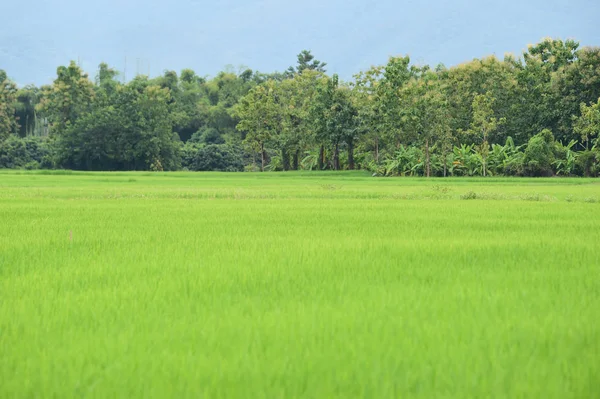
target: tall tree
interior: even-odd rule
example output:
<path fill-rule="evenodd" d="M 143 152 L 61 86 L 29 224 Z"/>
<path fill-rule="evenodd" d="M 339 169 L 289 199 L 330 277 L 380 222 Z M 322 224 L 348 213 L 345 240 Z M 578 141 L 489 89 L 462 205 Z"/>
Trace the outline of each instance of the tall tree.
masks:
<path fill-rule="evenodd" d="M 17 131 L 18 125 L 15 116 L 15 104 L 17 97 L 17 87 L 13 82 L 9 80 L 4 70 L 0 70 L 0 142 L 4 140 Z"/>
<path fill-rule="evenodd" d="M 433 145 L 440 145 L 444 159 L 447 152 L 450 139 L 450 115 L 445 90 L 438 74 L 432 71 L 426 71 L 420 76 L 412 79 L 400 90 L 400 99 L 401 109 L 399 117 L 402 122 L 404 135 L 403 140 L 423 146 L 425 153 L 425 175 L 430 178 L 431 172 L 431 150 Z M 444 166 L 444 176 L 446 171 Z"/>
<path fill-rule="evenodd" d="M 315 137 L 311 128 L 309 119 L 310 107 L 315 96 L 317 87 L 326 79 L 323 73 L 309 69 L 305 69 L 302 73 L 295 75 L 293 79 L 286 79 L 278 84 L 280 93 L 279 98 L 279 102 L 281 109 L 282 120 L 278 143 L 282 152 L 283 166 L 284 170 L 291 169 L 297 170 L 299 165 L 299 159 L 302 152 L 313 146 Z M 291 165 L 288 164 L 291 157 Z"/>
<path fill-rule="evenodd" d="M 54 80 L 53 85 L 45 88 L 42 99 L 40 103 L 40 109 L 46 113 L 51 126 L 51 133 L 61 134 L 80 117 L 91 111 L 93 100 L 95 95 L 92 82 L 88 79 L 88 75 L 82 71 L 78 65 L 72 60 L 68 67 L 62 66 L 57 69 L 57 79 Z"/>
<path fill-rule="evenodd" d="M 18 90 L 17 94 L 17 98 L 15 106 L 15 113 L 20 125 L 19 135 L 23 137 L 30 136 L 43 136 L 47 135 L 47 131 L 43 114 L 39 112 L 38 107 L 41 95 L 41 90 L 37 87 L 33 85 L 28 85 Z"/>
<path fill-rule="evenodd" d="M 246 132 L 244 142 L 254 151 L 260 154 L 261 160 L 261 171 L 264 171 L 266 164 L 266 147 L 276 135 L 280 128 L 280 116 L 276 98 L 277 94 L 277 89 L 274 81 L 269 81 L 264 84 L 255 87 L 245 96 L 241 99 L 239 104 L 235 111 L 235 115 L 240 119 L 236 129 Z"/>
<path fill-rule="evenodd" d="M 357 126 L 365 142 L 367 149 L 373 151 L 376 164 L 380 163 L 380 154 L 381 140 L 385 133 L 385 122 L 382 117 L 385 110 L 382 104 L 381 91 L 379 87 L 381 83 L 383 66 L 374 66 L 368 70 L 355 75 L 355 81 L 353 85 L 354 97 L 355 104 L 357 111 Z"/>
<path fill-rule="evenodd" d="M 315 132 L 316 141 L 320 144 L 319 165 L 320 169 L 324 167 L 324 154 L 325 146 L 330 146 L 332 153 L 332 166 L 334 170 L 340 170 L 340 144 L 345 143 L 348 147 L 348 163 L 350 168 L 354 168 L 354 160 L 353 156 L 354 142 L 358 131 L 357 126 L 357 112 L 352 102 L 350 90 L 346 87 L 340 87 L 339 82 L 339 77 L 334 74 L 331 79 L 328 79 L 325 84 L 319 86 L 310 110 L 310 116 Z"/>
<path fill-rule="evenodd" d="M 486 165 L 489 152 L 489 138 L 491 134 L 497 130 L 499 125 L 504 123 L 504 119 L 499 119 L 495 117 L 493 107 L 495 100 L 491 92 L 487 92 L 484 94 L 479 94 L 475 96 L 472 103 L 473 115 L 470 128 L 468 132 L 471 136 L 481 141 L 480 148 L 480 152 L 482 159 L 482 172 L 483 176 L 486 176 L 487 167 Z"/>
<path fill-rule="evenodd" d="M 594 102 L 588 106 L 584 103 L 580 104 L 581 115 L 578 117 L 573 117 L 575 121 L 574 126 L 574 130 L 576 134 L 580 135 L 581 139 L 585 142 L 586 149 L 588 149 L 590 140 L 594 138 L 597 140 L 600 135 L 600 97 L 595 104 Z"/>
<path fill-rule="evenodd" d="M 377 99 L 380 103 L 379 110 L 381 110 L 379 115 L 383 123 L 383 129 L 386 133 L 388 140 L 393 143 L 396 147 L 400 145 L 403 127 L 403 123 L 400 117 L 401 111 L 400 92 L 407 83 L 418 74 L 418 68 L 409 67 L 410 59 L 407 55 L 406 57 L 391 57 L 385 67 L 383 72 L 383 76 L 377 87 Z"/>

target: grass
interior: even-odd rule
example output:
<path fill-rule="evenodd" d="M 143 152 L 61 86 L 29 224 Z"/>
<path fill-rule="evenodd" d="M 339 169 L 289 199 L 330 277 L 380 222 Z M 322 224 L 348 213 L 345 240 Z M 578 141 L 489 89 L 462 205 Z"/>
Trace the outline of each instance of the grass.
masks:
<path fill-rule="evenodd" d="M 269 173 L 261 174 L 0 172 L 0 397 L 374 397 L 497 397 L 588 398 L 600 396 L 600 181 L 591 179 L 445 179 L 373 178 L 365 173 Z"/>

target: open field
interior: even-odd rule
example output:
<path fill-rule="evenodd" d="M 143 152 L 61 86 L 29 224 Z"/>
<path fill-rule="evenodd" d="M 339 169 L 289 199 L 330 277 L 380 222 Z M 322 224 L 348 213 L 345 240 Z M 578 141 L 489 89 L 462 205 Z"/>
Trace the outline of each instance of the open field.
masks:
<path fill-rule="evenodd" d="M 267 173 L 263 174 L 0 172 L 0 397 L 159 397 L 424 397 L 599 398 L 600 394 L 600 179 L 442 179 L 374 178 L 364 173 Z"/>

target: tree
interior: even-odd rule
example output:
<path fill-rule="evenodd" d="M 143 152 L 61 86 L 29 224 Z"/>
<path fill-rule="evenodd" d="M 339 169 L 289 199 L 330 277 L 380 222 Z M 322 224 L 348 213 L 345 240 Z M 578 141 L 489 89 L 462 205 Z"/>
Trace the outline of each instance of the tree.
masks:
<path fill-rule="evenodd" d="M 586 144 L 586 149 L 589 149 L 589 142 L 591 138 L 596 137 L 596 141 L 600 135 L 600 97 L 597 102 L 593 103 L 588 106 L 584 103 L 580 104 L 580 117 L 573 117 L 574 121 L 574 130 Z"/>
<path fill-rule="evenodd" d="M 290 66 L 286 72 L 287 77 L 292 77 L 298 74 L 301 74 L 305 70 L 313 70 L 324 73 L 326 72 L 325 67 L 327 64 L 318 60 L 316 60 L 309 50 L 302 50 L 297 56 L 297 63 L 296 67 Z"/>
<path fill-rule="evenodd" d="M 19 135 L 23 137 L 32 136 L 47 136 L 47 130 L 45 124 L 45 118 L 43 117 L 43 113 L 39 112 L 38 107 L 41 95 L 41 90 L 33 85 L 28 85 L 18 90 L 15 106 L 15 114 L 19 122 L 20 127 L 19 131 Z"/>
<path fill-rule="evenodd" d="M 490 134 L 489 143 L 505 143 L 507 136 L 513 136 L 518 140 L 524 141 L 540 130 L 531 130 L 530 124 L 533 123 L 521 104 L 526 102 L 525 97 L 528 91 L 521 91 L 517 79 L 522 64 L 511 56 L 507 56 L 503 61 L 493 56 L 470 61 L 448 69 L 439 69 L 438 74 L 444 83 L 448 99 L 449 111 L 452 116 L 451 129 L 456 132 L 465 132 L 469 130 L 473 115 L 473 101 L 476 95 L 488 93 L 495 98 L 493 106 L 494 114 L 498 119 L 505 118 L 507 123 L 500 125 L 496 131 Z"/>
<path fill-rule="evenodd" d="M 13 133 L 17 132 L 18 125 L 15 116 L 15 102 L 17 98 L 17 87 L 13 82 L 9 80 L 6 74 L 3 70 L 0 70 L 0 143 L 6 139 Z"/>
<path fill-rule="evenodd" d="M 325 78 L 322 72 L 306 69 L 301 73 L 296 75 L 291 79 L 287 79 L 278 83 L 278 101 L 281 117 L 281 129 L 278 133 L 277 144 L 282 154 L 282 166 L 284 170 L 292 169 L 297 170 L 299 166 L 300 151 L 305 151 L 313 146 L 315 138 L 311 128 L 309 119 L 310 107 L 315 96 L 317 87 Z"/>
<path fill-rule="evenodd" d="M 261 159 L 261 171 L 264 171 L 266 164 L 266 144 L 271 141 L 280 127 L 280 117 L 276 100 L 276 85 L 274 81 L 269 81 L 264 84 L 255 87 L 245 96 L 240 101 L 240 105 L 235 109 L 235 114 L 240 120 L 236 128 L 247 133 L 244 142 L 254 151 L 259 152 Z"/>
<path fill-rule="evenodd" d="M 353 89 L 354 93 L 353 97 L 355 106 L 357 110 L 357 125 L 368 149 L 374 152 L 375 163 L 379 165 L 380 159 L 380 150 L 381 140 L 385 132 L 385 124 L 382 117 L 385 108 L 382 105 L 381 90 L 378 88 L 381 82 L 383 67 L 377 66 L 355 75 L 355 81 L 353 85 Z"/>
<path fill-rule="evenodd" d="M 525 174 L 531 176 L 552 176 L 552 165 L 554 162 L 554 138 L 552 132 L 545 128 L 544 130 L 530 139 L 526 148 L 523 161 Z"/>
<path fill-rule="evenodd" d="M 87 170 L 177 170 L 180 166 L 180 142 L 172 130 L 170 90 L 151 85 L 142 88 L 136 80 L 125 86 L 119 86 L 109 102 L 100 104 L 90 112 L 82 116 L 66 129 L 59 139 L 59 154 L 62 165 L 69 168 Z"/>
<path fill-rule="evenodd" d="M 379 114 L 383 124 L 382 128 L 386 133 L 389 139 L 397 148 L 400 144 L 403 127 L 403 122 L 401 116 L 401 111 L 400 92 L 407 83 L 418 74 L 418 69 L 409 67 L 410 59 L 407 55 L 406 57 L 391 57 L 384 69 L 382 78 L 377 87 L 377 98 L 380 103 L 379 110 L 381 111 Z"/>
<path fill-rule="evenodd" d="M 489 136 L 498 129 L 499 124 L 504 123 L 504 119 L 497 119 L 494 115 L 493 104 L 494 106 L 495 99 L 490 92 L 483 94 L 479 94 L 474 97 L 472 105 L 473 115 L 469 132 L 470 135 L 481 140 L 480 151 L 482 158 L 482 172 L 483 176 L 486 176 L 486 163 L 489 152 Z"/>
<path fill-rule="evenodd" d="M 579 139 L 574 131 L 575 117 L 580 114 L 580 104 L 595 102 L 600 96 L 600 47 L 584 47 L 576 52 L 577 58 L 572 62 L 560 68 L 552 74 L 551 83 L 551 93 L 553 100 L 553 109 L 555 113 L 556 125 L 556 131 L 555 136 L 559 139 L 566 142 Z"/>
<path fill-rule="evenodd" d="M 400 102 L 401 106 L 400 117 L 403 128 L 405 141 L 412 141 L 424 146 L 425 154 L 425 175 L 430 178 L 431 170 L 431 147 L 439 143 L 442 150 L 443 158 L 449 152 L 450 136 L 450 117 L 446 95 L 438 74 L 432 71 L 425 71 L 421 76 L 411 79 L 400 91 Z M 444 176 L 446 172 L 446 163 L 444 158 Z"/>
<path fill-rule="evenodd" d="M 570 130 L 570 114 L 566 116 L 561 112 L 560 105 L 562 101 L 561 96 L 565 93 L 559 94 L 556 84 L 565 69 L 570 69 L 571 65 L 577 61 L 577 51 L 579 44 L 574 40 L 561 41 L 547 38 L 535 45 L 529 46 L 528 51 L 523 54 L 524 65 L 520 68 L 517 75 L 519 91 L 518 102 L 520 125 L 526 132 L 526 136 L 530 137 L 544 129 L 549 129 L 566 139 L 569 133 L 565 129 Z M 567 120 L 567 125 L 563 122 Z"/>
<path fill-rule="evenodd" d="M 119 82 L 117 81 L 118 73 L 115 69 L 111 68 L 105 63 L 101 63 L 99 66 L 98 71 L 95 82 L 99 92 L 104 96 L 109 97 L 115 93 L 116 89 L 119 85 Z"/>
<path fill-rule="evenodd" d="M 322 169 L 325 163 L 324 156 L 324 150 L 326 145 L 331 146 L 333 157 L 333 170 L 340 170 L 340 162 L 339 155 L 341 142 L 347 143 L 348 149 L 348 164 L 349 168 L 354 168 L 354 158 L 353 153 L 354 145 L 354 141 L 358 132 L 357 125 L 357 112 L 352 103 L 351 92 L 348 87 L 339 87 L 339 77 L 334 74 L 332 78 L 328 80 L 317 88 L 316 94 L 310 110 L 310 117 L 315 133 L 316 141 L 320 144 L 319 167 Z"/>
<path fill-rule="evenodd" d="M 52 86 L 46 87 L 43 92 L 43 96 L 39 106 L 46 114 L 50 123 L 51 129 L 51 133 L 62 134 L 70 126 L 76 122 L 78 118 L 83 116 L 91 111 L 92 106 L 95 95 L 92 82 L 88 80 L 88 75 L 84 73 L 74 61 L 67 67 L 62 66 L 57 69 L 57 77 Z"/>

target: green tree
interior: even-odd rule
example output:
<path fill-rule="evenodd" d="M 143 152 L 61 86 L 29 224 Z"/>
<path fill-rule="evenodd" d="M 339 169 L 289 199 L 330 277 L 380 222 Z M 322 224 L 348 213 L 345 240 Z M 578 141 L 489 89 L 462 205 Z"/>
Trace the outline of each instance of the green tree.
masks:
<path fill-rule="evenodd" d="M 406 57 L 391 57 L 383 70 L 383 75 L 381 80 L 377 86 L 377 93 L 376 100 L 381 103 L 377 108 L 380 112 L 378 113 L 383 125 L 379 128 L 384 131 L 387 139 L 397 147 L 399 146 L 403 138 L 403 134 L 404 122 L 401 117 L 402 111 L 400 97 L 400 92 L 407 83 L 418 74 L 418 68 L 413 68 L 409 67 L 410 59 L 407 55 Z"/>
<path fill-rule="evenodd" d="M 45 125 L 45 119 L 42 113 L 38 110 L 41 94 L 41 90 L 37 87 L 33 85 L 28 85 L 18 90 L 15 106 L 15 113 L 20 125 L 19 135 L 23 137 L 32 136 L 46 136 L 48 132 Z"/>
<path fill-rule="evenodd" d="M 276 99 L 277 93 L 276 83 L 273 81 L 269 81 L 264 84 L 255 87 L 245 96 L 241 99 L 238 108 L 236 106 L 235 115 L 240 119 L 236 129 L 246 132 L 244 142 L 252 150 L 260 154 L 261 160 L 261 171 L 264 171 L 266 164 L 266 145 L 270 143 L 280 129 L 280 115 Z"/>
<path fill-rule="evenodd" d="M 332 153 L 332 166 L 334 170 L 340 170 L 340 144 L 345 143 L 348 148 L 348 168 L 354 168 L 354 142 L 358 133 L 357 124 L 357 112 L 352 102 L 350 89 L 346 87 L 340 87 L 338 75 L 333 75 L 333 77 L 317 88 L 316 94 L 310 110 L 310 117 L 315 133 L 316 140 L 320 145 L 319 168 L 323 169 L 325 162 L 324 155 L 325 146 L 330 146 Z"/>
<path fill-rule="evenodd" d="M 99 66 L 98 71 L 95 82 L 98 89 L 98 93 L 102 96 L 107 97 L 111 96 L 116 92 L 117 88 L 120 84 L 117 79 L 118 77 L 118 73 L 115 69 L 111 68 L 105 63 L 101 63 Z"/>
<path fill-rule="evenodd" d="M 500 124 L 504 123 L 504 119 L 497 119 L 494 115 L 493 104 L 494 106 L 495 99 L 490 92 L 483 94 L 479 94 L 474 97 L 472 105 L 473 114 L 470 128 L 468 132 L 470 136 L 481 140 L 479 153 L 480 152 L 482 159 L 482 173 L 485 177 L 487 173 L 487 158 L 489 154 L 489 138 L 491 134 L 495 132 Z"/>
<path fill-rule="evenodd" d="M 574 128 L 575 133 L 579 135 L 586 145 L 586 149 L 589 149 L 589 141 L 595 137 L 597 141 L 600 134 L 600 97 L 597 102 L 593 103 L 588 106 L 584 103 L 580 104 L 580 117 L 573 117 L 575 121 Z"/>
<path fill-rule="evenodd" d="M 0 70 L 0 142 L 1 142 L 8 138 L 12 133 L 16 133 L 18 126 L 15 116 L 15 104 L 17 97 L 17 87 L 13 82 L 9 80 L 6 74 L 3 70 Z"/>
<path fill-rule="evenodd" d="M 600 96 L 600 48 L 586 47 L 576 51 L 577 58 L 572 62 L 559 68 L 551 77 L 551 92 L 556 123 L 556 138 L 566 142 L 579 139 L 574 131 L 574 116 L 580 115 L 580 103 L 587 104 L 596 101 Z"/>
<path fill-rule="evenodd" d="M 180 166 L 180 141 L 172 130 L 170 94 L 168 89 L 150 85 L 140 88 L 140 81 L 133 81 L 125 86 L 119 86 L 109 102 L 100 104 L 90 112 L 82 116 L 66 129 L 59 139 L 59 153 L 61 165 L 69 168 L 88 170 L 177 170 Z"/>
<path fill-rule="evenodd" d="M 431 147 L 438 144 L 444 158 L 450 150 L 450 117 L 447 98 L 441 81 L 437 73 L 432 71 L 425 71 L 420 77 L 411 79 L 400 91 L 400 99 L 401 109 L 400 114 L 404 135 L 404 141 L 416 143 L 424 147 L 425 155 L 425 173 L 428 178 L 431 174 Z M 446 173 L 446 166 L 444 161 L 444 176 Z"/>
<path fill-rule="evenodd" d="M 292 77 L 298 74 L 301 74 L 305 70 L 312 70 L 324 73 L 326 72 L 325 67 L 327 64 L 318 60 L 316 60 L 309 50 L 302 50 L 297 56 L 297 66 L 290 66 L 286 72 L 286 77 Z"/>
<path fill-rule="evenodd" d="M 553 174 L 552 170 L 552 166 L 555 160 L 554 155 L 554 149 L 555 145 L 554 141 L 554 137 L 551 131 L 545 128 L 544 130 L 530 139 L 526 148 L 523 161 L 524 173 L 529 176 L 550 176 Z"/>
<path fill-rule="evenodd" d="M 382 117 L 385 110 L 382 103 L 381 92 L 380 87 L 383 70 L 383 66 L 375 66 L 366 71 L 355 75 L 355 80 L 353 84 L 354 98 L 355 106 L 357 110 L 357 125 L 367 150 L 373 151 L 373 157 L 377 166 L 380 162 L 380 150 L 382 137 L 385 135 L 386 127 L 385 122 Z"/>
<path fill-rule="evenodd" d="M 281 117 L 281 127 L 277 137 L 277 144 L 282 156 L 282 166 L 284 170 L 292 169 L 297 170 L 299 166 L 300 153 L 307 150 L 313 146 L 315 138 L 312 131 L 309 119 L 310 107 L 315 96 L 317 86 L 323 82 L 325 78 L 321 72 L 306 68 L 302 73 L 296 75 L 291 79 L 287 79 L 278 83 L 278 101 Z"/>
<path fill-rule="evenodd" d="M 76 122 L 79 117 L 83 116 L 91 111 L 95 94 L 92 82 L 88 79 L 88 75 L 84 73 L 73 60 L 68 67 L 62 66 L 57 69 L 57 79 L 54 80 L 53 85 L 45 88 L 42 99 L 39 106 L 47 116 L 50 123 L 51 133 L 62 134 L 70 126 Z"/>

